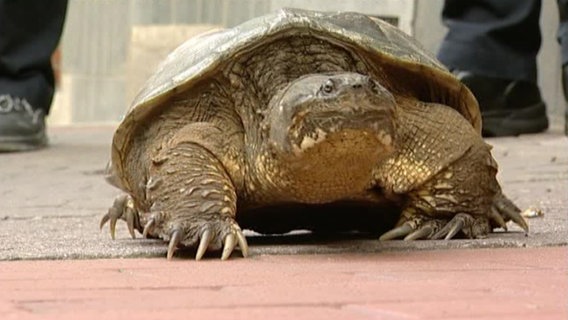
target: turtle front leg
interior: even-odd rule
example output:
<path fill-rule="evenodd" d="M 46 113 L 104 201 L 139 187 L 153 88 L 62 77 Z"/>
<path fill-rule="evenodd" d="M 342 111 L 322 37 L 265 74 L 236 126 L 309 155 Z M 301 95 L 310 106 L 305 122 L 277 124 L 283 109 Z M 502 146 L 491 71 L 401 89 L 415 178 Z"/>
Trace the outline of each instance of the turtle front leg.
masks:
<path fill-rule="evenodd" d="M 196 260 L 200 260 L 206 251 L 223 249 L 221 259 L 228 259 L 237 244 L 243 256 L 247 256 L 248 248 L 246 240 L 240 228 L 235 220 L 236 210 L 236 195 L 235 188 L 222 163 L 210 152 L 199 144 L 190 142 L 181 142 L 160 152 L 153 160 L 150 170 L 150 177 L 146 188 L 147 198 L 152 204 L 148 219 L 143 229 L 143 234 L 159 237 L 169 242 L 167 257 L 171 259 L 178 246 L 197 247 Z"/>
<path fill-rule="evenodd" d="M 407 240 L 428 239 L 451 239 L 459 234 L 467 238 L 485 238 L 495 228 L 501 227 L 506 230 L 506 222 L 512 220 L 528 233 L 528 226 L 520 214 L 519 208 L 503 195 L 500 187 L 496 179 L 497 165 L 491 155 L 489 147 L 482 141 L 478 141 L 463 157 L 452 163 L 421 185 L 406 193 L 406 198 L 400 219 L 396 227 L 381 236 L 381 240 L 400 238 Z"/>

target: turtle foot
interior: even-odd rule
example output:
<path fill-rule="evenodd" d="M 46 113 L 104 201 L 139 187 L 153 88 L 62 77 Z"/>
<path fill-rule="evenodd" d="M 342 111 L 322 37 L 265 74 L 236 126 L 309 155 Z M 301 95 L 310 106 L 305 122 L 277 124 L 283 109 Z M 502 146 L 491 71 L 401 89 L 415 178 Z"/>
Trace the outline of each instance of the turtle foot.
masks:
<path fill-rule="evenodd" d="M 168 260 L 171 260 L 179 247 L 191 247 L 196 248 L 195 260 L 201 260 L 207 251 L 221 251 L 221 260 L 227 260 L 238 245 L 244 258 L 248 256 L 248 245 L 245 237 L 241 229 L 235 221 L 230 217 L 222 217 L 211 219 L 211 216 L 206 219 L 193 219 L 188 223 L 184 221 L 166 222 L 162 225 L 167 225 L 167 231 L 160 232 L 160 237 L 165 240 L 169 241 L 167 255 Z M 144 233 L 148 234 L 150 231 L 145 228 Z M 152 218 L 147 225 L 152 224 Z"/>
<path fill-rule="evenodd" d="M 101 219 L 100 224 L 100 229 L 102 229 L 107 222 L 109 222 L 111 238 L 114 240 L 115 238 L 116 224 L 119 219 L 126 221 L 129 232 L 132 238 L 135 239 L 135 230 L 141 231 L 140 219 L 132 198 L 127 194 L 123 194 L 116 197 L 112 205 Z"/>
<path fill-rule="evenodd" d="M 416 240 L 434 240 L 443 238 L 448 241 L 460 233 L 466 238 L 485 238 L 490 231 L 489 220 L 485 217 L 474 217 L 468 214 L 463 213 L 459 213 L 449 220 L 445 219 L 434 219 L 427 217 L 418 216 L 410 220 L 399 222 L 398 226 L 384 233 L 379 239 L 382 241 L 392 240 L 402 238 L 407 241 Z"/>

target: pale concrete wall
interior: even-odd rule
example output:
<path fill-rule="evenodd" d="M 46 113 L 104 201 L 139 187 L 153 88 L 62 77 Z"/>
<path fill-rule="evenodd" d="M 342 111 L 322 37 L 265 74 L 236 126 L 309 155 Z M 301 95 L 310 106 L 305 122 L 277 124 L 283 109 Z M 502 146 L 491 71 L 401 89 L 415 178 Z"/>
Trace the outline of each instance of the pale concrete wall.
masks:
<path fill-rule="evenodd" d="M 548 1 L 544 0 L 541 16 L 541 30 L 543 38 L 542 46 L 538 58 L 539 76 L 539 82 L 544 98 L 547 103 L 548 111 L 552 124 L 552 129 L 554 130 L 563 128 L 564 120 L 564 112 L 566 105 L 563 95 L 561 83 L 561 62 L 560 47 L 556 39 L 556 35 L 559 21 L 556 1 Z"/>
<path fill-rule="evenodd" d="M 128 40 L 130 36 L 129 5 L 128 1 L 118 0 L 95 1 L 91 0 L 70 0 L 67 17 L 61 42 L 62 46 L 62 64 L 63 78 L 62 85 L 58 90 L 51 114 L 47 121 L 53 124 L 116 122 L 120 120 L 124 111 L 125 89 L 125 64 L 128 48 Z"/>

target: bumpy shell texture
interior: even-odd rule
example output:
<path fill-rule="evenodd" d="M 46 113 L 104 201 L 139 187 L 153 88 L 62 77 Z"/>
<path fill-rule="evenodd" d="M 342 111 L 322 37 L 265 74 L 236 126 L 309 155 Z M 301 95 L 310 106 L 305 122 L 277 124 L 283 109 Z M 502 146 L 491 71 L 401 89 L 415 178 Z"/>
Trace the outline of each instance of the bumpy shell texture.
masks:
<path fill-rule="evenodd" d="M 157 71 L 147 82 L 133 102 L 130 109 L 114 135 L 112 151 L 112 170 L 119 180 L 123 180 L 120 164 L 124 155 L 131 147 L 131 136 L 144 122 L 156 120 L 149 116 L 155 108 L 160 108 L 164 106 L 163 102 L 172 96 L 191 88 L 197 82 L 209 76 L 238 56 L 252 52 L 258 47 L 275 37 L 293 33 L 301 30 L 316 34 L 321 38 L 365 52 L 367 56 L 375 56 L 383 68 L 388 71 L 406 92 L 421 100 L 446 104 L 458 110 L 480 132 L 481 120 L 477 103 L 469 90 L 464 86 L 415 40 L 394 27 L 380 20 L 361 14 L 349 12 L 339 13 L 326 13 L 294 9 L 283 9 L 271 14 L 253 19 L 233 28 L 210 32 L 189 40 L 173 51 L 159 67 Z"/>

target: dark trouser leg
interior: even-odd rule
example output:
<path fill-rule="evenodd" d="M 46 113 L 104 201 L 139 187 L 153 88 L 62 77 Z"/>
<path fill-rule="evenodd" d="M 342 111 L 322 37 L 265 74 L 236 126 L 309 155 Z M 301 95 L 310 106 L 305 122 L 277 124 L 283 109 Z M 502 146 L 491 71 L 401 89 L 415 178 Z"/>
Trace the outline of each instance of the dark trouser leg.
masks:
<path fill-rule="evenodd" d="M 558 41 L 561 47 L 561 52 L 562 62 L 563 66 L 568 64 L 568 0 L 558 0 L 557 2 L 558 6 L 560 21 L 558 32 Z"/>
<path fill-rule="evenodd" d="M 490 136 L 514 135 L 544 131 L 548 126 L 545 107 L 536 83 L 537 77 L 536 57 L 541 43 L 539 20 L 541 5 L 541 0 L 446 0 L 442 14 L 443 22 L 449 29 L 438 54 L 439 59 L 459 76 L 463 82 L 470 88 L 480 103 L 484 124 L 484 135 Z"/>
<path fill-rule="evenodd" d="M 28 0 L 24 1 L 0 0 L 0 151 L 12 151 L 32 149 L 45 145 L 46 140 L 45 136 L 44 117 L 49 111 L 54 92 L 54 78 L 50 60 L 51 56 L 59 41 L 64 22 L 67 4 L 67 0 Z"/>
<path fill-rule="evenodd" d="M 467 70 L 477 74 L 499 78 L 536 82 L 537 74 L 536 59 L 541 43 L 539 20 L 541 5 L 541 0 L 488 0 L 482 1 L 460 0 L 446 0 L 444 6 L 442 14 L 443 21 L 449 30 L 442 44 L 438 55 L 439 59 L 451 69 Z"/>
<path fill-rule="evenodd" d="M 50 59 L 59 41 L 63 26 L 66 10 L 67 0 L 52 0 L 48 1 L 42 0 L 24 1 L 0 0 L 0 90 L 5 93 L 24 98 L 35 108 L 42 108 L 47 115 L 51 102 L 54 89 L 54 79 Z"/>
<path fill-rule="evenodd" d="M 568 135 L 568 0 L 557 0 L 558 6 L 560 19 L 560 23 L 558 31 L 558 40 L 561 47 L 562 67 L 562 80 L 564 95 L 565 100 L 567 105 L 565 111 L 565 134 Z"/>

